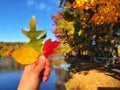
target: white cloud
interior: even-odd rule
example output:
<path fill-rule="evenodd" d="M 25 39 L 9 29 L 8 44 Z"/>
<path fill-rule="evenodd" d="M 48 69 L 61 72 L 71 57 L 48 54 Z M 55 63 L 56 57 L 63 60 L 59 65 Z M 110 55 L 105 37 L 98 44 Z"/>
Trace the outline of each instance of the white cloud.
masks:
<path fill-rule="evenodd" d="M 36 6 L 38 7 L 36 8 L 43 9 L 47 8 L 47 5 L 44 3 L 40 3 Z"/>
<path fill-rule="evenodd" d="M 37 8 L 41 10 L 50 10 L 50 8 L 46 3 L 42 2 L 43 3 L 39 3 L 36 5 L 36 9 Z"/>
<path fill-rule="evenodd" d="M 34 0 L 27 0 L 27 5 L 33 8 L 41 10 L 50 10 L 50 7 L 44 2 L 38 2 Z"/>
<path fill-rule="evenodd" d="M 34 5 L 35 1 L 33 0 L 27 0 L 27 5 L 30 6 Z"/>

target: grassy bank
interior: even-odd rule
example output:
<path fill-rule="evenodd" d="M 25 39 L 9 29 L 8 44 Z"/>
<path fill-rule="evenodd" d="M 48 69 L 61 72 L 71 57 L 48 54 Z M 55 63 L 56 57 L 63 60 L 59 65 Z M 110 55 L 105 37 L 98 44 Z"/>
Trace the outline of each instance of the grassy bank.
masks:
<path fill-rule="evenodd" d="M 91 70 L 89 71 L 82 71 L 78 73 L 72 75 L 72 77 L 65 85 L 66 89 L 69 90 L 120 90 L 120 81 L 108 75 L 107 76 L 107 72 L 105 73 L 106 72 L 101 72 L 97 70 Z"/>
<path fill-rule="evenodd" d="M 120 76 L 118 74 L 112 73 L 108 71 L 105 70 L 104 67 L 102 67 L 98 65 L 93 62 L 91 62 L 87 60 L 82 60 L 79 58 L 70 58 L 65 60 L 69 63 L 71 63 L 70 72 L 71 77 L 65 84 L 65 86 L 66 90 L 120 90 L 120 77 L 116 78 L 116 76 Z"/>

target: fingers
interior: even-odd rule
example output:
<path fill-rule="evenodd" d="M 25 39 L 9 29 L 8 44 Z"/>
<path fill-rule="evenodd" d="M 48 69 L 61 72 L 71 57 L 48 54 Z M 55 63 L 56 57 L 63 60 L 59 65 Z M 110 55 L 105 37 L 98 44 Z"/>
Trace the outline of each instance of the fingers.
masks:
<path fill-rule="evenodd" d="M 44 71 L 43 72 L 43 81 L 47 81 L 50 75 L 50 71 L 51 71 L 50 67 L 50 63 L 48 59 L 46 58 Z"/>
<path fill-rule="evenodd" d="M 46 58 L 44 57 L 46 56 L 41 56 L 38 58 L 38 62 L 35 70 L 36 70 L 37 74 L 38 72 L 41 78 L 41 73 L 42 75 L 42 79 L 43 81 L 47 81 L 50 75 L 50 63 L 48 59 Z"/>
<path fill-rule="evenodd" d="M 24 70 L 26 72 L 28 72 L 34 69 L 35 65 L 34 63 L 32 64 L 25 65 Z"/>
<path fill-rule="evenodd" d="M 36 67 L 35 70 L 37 73 L 41 73 L 45 66 L 45 57 L 43 55 L 38 58 L 38 62 Z"/>

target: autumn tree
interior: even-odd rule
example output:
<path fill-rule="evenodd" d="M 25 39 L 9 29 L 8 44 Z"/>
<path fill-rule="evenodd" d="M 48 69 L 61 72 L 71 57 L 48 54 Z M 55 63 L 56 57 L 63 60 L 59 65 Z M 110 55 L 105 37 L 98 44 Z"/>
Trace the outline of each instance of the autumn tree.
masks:
<path fill-rule="evenodd" d="M 120 41 L 119 36 L 120 38 L 120 29 L 119 24 L 120 24 L 119 20 L 120 14 L 120 0 L 61 0 L 59 6 L 59 7 L 63 8 L 63 10 L 55 15 L 52 16 L 52 20 L 53 19 L 56 26 L 56 27 L 54 30 L 54 34 L 61 40 L 68 43 L 74 49 L 79 51 L 79 53 L 81 49 L 83 51 L 87 49 L 89 52 L 89 56 L 93 57 L 94 56 L 100 56 L 113 57 L 112 53 L 114 50 L 116 55 L 117 53 L 117 47 Z"/>

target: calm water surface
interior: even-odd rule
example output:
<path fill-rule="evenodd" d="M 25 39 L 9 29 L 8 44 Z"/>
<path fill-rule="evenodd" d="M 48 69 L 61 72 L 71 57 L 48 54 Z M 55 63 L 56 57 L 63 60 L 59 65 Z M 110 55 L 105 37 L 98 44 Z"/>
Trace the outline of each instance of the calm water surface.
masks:
<path fill-rule="evenodd" d="M 11 58 L 4 58 L 0 59 L 0 90 L 17 90 L 17 87 L 22 73 L 23 67 L 23 66 L 17 63 Z M 68 77 L 68 69 L 66 69 L 70 66 L 64 61 L 63 57 L 50 57 L 51 60 L 50 60 L 52 68 L 50 77 L 48 81 L 46 82 L 42 82 L 42 84 L 40 86 L 40 90 L 60 90 L 56 85 L 57 82 L 61 80 L 65 81 Z"/>

